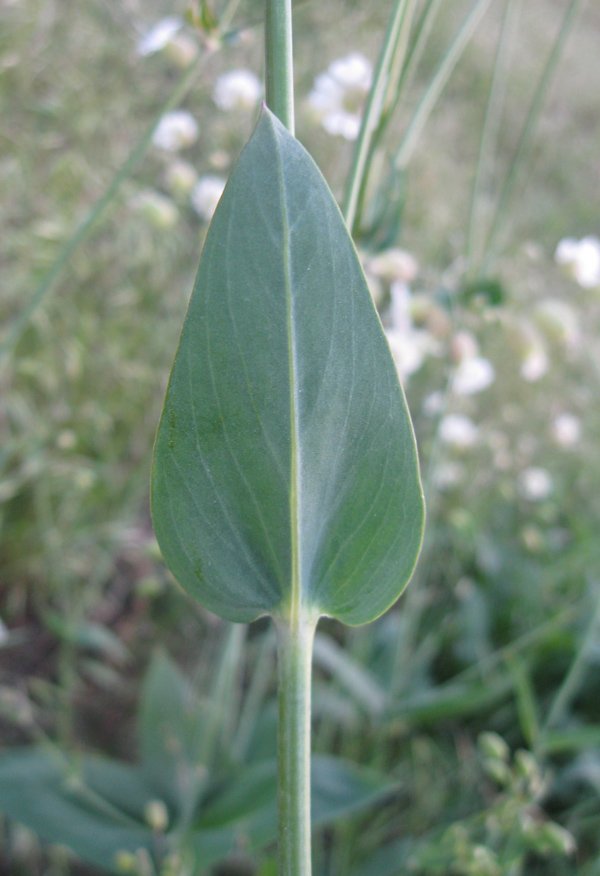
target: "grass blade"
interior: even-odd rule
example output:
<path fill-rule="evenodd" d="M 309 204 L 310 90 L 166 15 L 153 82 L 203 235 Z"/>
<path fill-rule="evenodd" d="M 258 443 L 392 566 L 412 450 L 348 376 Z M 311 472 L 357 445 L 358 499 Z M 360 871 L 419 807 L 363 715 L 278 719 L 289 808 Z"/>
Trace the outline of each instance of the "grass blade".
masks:
<path fill-rule="evenodd" d="M 423 129 L 445 86 L 492 0 L 477 0 L 463 24 L 430 82 L 428 87 L 419 104 L 407 131 L 396 154 L 394 162 L 397 169 L 404 169 L 408 165 Z"/>
<path fill-rule="evenodd" d="M 575 22 L 577 14 L 582 4 L 582 0 L 572 0 L 563 20 L 563 22 L 543 71 L 531 105 L 521 137 L 511 164 L 511 168 L 500 197 L 488 239 L 481 273 L 488 273 L 490 264 L 497 253 L 499 243 L 498 239 L 509 207 L 516 190 L 527 154 L 544 105 L 548 90 L 562 56 L 565 44 Z"/>
<path fill-rule="evenodd" d="M 368 166 L 372 140 L 380 120 L 391 71 L 399 45 L 404 44 L 403 32 L 406 26 L 406 22 L 410 22 L 414 0 L 398 0 L 391 17 L 376 68 L 373 82 L 363 116 L 345 196 L 343 213 L 348 229 L 352 232 L 356 224 L 360 196 Z"/>

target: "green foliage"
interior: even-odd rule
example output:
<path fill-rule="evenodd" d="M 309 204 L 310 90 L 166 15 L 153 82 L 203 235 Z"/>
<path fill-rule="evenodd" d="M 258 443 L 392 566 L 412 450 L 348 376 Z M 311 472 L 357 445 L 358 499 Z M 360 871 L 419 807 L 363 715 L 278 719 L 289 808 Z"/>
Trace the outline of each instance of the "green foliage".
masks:
<path fill-rule="evenodd" d="M 315 752 L 369 766 L 398 790 L 314 833 L 314 876 L 396 876 L 418 860 L 472 868 L 507 853 L 524 876 L 598 876 L 600 732 L 597 679 L 598 526 L 600 493 L 597 344 L 600 314 L 597 290 L 580 288 L 552 259 L 559 238 L 598 232 L 595 179 L 599 82 L 597 9 L 589 2 L 573 28 L 557 76 L 543 74 L 571 1 L 494 2 L 452 69 L 440 66 L 474 3 L 421 0 L 397 103 L 369 161 L 357 243 L 385 328 L 392 326 L 391 288 L 398 276 L 375 270 L 375 255 L 397 264 L 399 244 L 417 260 L 407 304 L 417 339 L 427 344 L 422 364 L 404 383 L 416 427 L 428 499 L 430 537 L 414 583 L 398 608 L 369 626 L 346 629 L 324 619 L 317 637 L 313 699 Z M 180 36 L 197 44 L 205 64 L 182 105 L 200 122 L 199 141 L 172 155 L 147 142 L 134 168 L 126 164 L 182 80 L 171 47 L 142 59 L 134 49 L 141 32 L 183 6 L 33 2 L 3 4 L 0 31 L 0 230 L 2 277 L 0 346 L 14 327 L 19 340 L 0 372 L 0 741 L 6 770 L 11 747 L 55 740 L 62 754 L 50 762 L 80 783 L 67 802 L 112 831 L 166 830 L 175 849 L 163 862 L 164 876 L 189 875 L 173 820 L 182 794 L 176 763 L 218 764 L 207 785 L 193 785 L 201 812 L 210 801 L 200 795 L 234 789 L 229 777 L 273 764 L 276 726 L 273 641 L 259 625 L 220 648 L 223 625 L 181 597 L 161 559 L 149 525 L 147 487 L 154 434 L 206 224 L 194 211 L 182 182 L 199 174 L 227 175 L 254 123 L 255 110 L 215 108 L 210 91 L 224 69 L 260 70 L 262 0 L 242 2 L 220 53 L 222 2 L 202 4 Z M 307 98 L 312 84 L 330 62 L 358 49 L 374 62 L 393 5 L 334 0 L 319 4 L 295 1 L 298 137 L 315 157 L 337 198 L 342 201 L 353 145 L 324 131 Z M 150 788 L 140 791 L 141 747 L 132 766 L 131 721 L 141 668 L 158 640 L 193 672 L 162 671 L 168 685 L 192 694 L 186 708 L 148 709 L 148 720 L 159 724 Z M 0 869 L 16 876 L 95 873 L 7 817 L 0 826 Z M 496 382 L 480 394 L 461 396 L 448 387 L 466 334 L 495 368 Z M 244 852 L 244 822 L 236 822 L 233 854 L 211 866 L 211 876 L 275 876 L 273 843 Z M 534 802 L 515 777 L 517 756 L 491 767 L 489 747 L 476 760 L 479 732 L 497 732 L 511 750 L 532 753 L 544 792 Z M 470 418 L 477 430 L 475 444 L 465 449 L 440 440 L 440 425 L 453 413 Z M 431 111 L 403 171 L 392 164 L 421 100 Z M 540 502 L 523 496 L 520 477 L 532 465 L 550 472 L 554 490 Z M 548 853 L 547 825 L 556 824 L 577 840 L 575 854 Z M 153 872 L 149 853 L 122 846 L 119 862 L 137 876 Z M 93 778 L 102 800 L 82 799 L 81 772 L 98 759 Z M 482 277 L 478 273 L 493 221 L 499 228 L 493 261 Z M 559 443 L 554 424 L 565 414 L 576 417 L 570 445 Z M 106 802 L 123 798 L 135 827 L 108 813 Z M 529 356 L 548 371 L 529 382 L 520 373 Z M 493 219 L 518 154 L 518 167 L 501 217 Z M 514 25 L 492 61 L 508 8 Z M 529 106 L 546 89 L 545 106 L 537 99 L 537 125 L 527 125 Z M 209 736 L 206 747 L 193 738 L 194 722 Z M 520 824 L 538 837 L 525 849 Z M 33 312 L 25 309 L 37 289 L 45 290 Z M 431 103 L 433 77 L 446 89 Z M 104 194 L 120 181 L 100 212 L 94 212 Z M 501 833 L 491 829 L 506 802 Z M 110 752 L 113 759 L 90 757 L 90 749 Z M 136 719 L 141 725 L 151 675 Z M 186 795 L 186 818 L 198 811 Z M 484 153 L 475 184 L 477 152 Z M 72 238 L 83 222 L 88 235 Z"/>
<path fill-rule="evenodd" d="M 209 230 L 173 369 L 157 438 L 153 469 L 152 501 L 154 530 L 168 565 L 183 586 L 216 613 L 233 621 L 251 621 L 265 612 L 286 617 L 299 605 L 306 616 L 330 615 L 353 625 L 373 620 L 396 600 L 414 568 L 422 536 L 424 513 L 414 438 L 405 402 L 358 259 L 338 209 L 319 171 L 298 143 L 265 108 L 255 131 L 234 169 Z"/>
<path fill-rule="evenodd" d="M 274 840 L 276 833 L 276 794 L 277 774 L 274 747 L 258 760 L 251 758 L 244 764 L 232 760 L 231 753 L 215 747 L 206 761 L 200 756 L 213 720 L 211 712 L 219 702 L 202 703 L 189 681 L 164 653 L 158 653 L 148 671 L 142 694 L 138 722 L 140 760 L 137 765 L 90 755 L 71 758 L 46 748 L 14 749 L 0 757 L 0 810 L 35 831 L 46 842 L 64 844 L 81 859 L 117 874 L 147 857 L 161 873 L 168 873 L 175 856 L 192 863 L 195 873 L 205 872 L 212 864 L 228 858 L 241 843 L 248 856 Z M 361 769 L 339 758 L 316 756 L 313 766 L 313 824 L 315 828 L 364 811 L 397 791 L 397 784 L 372 770 Z M 226 730 L 229 713 L 223 710 L 213 728 L 219 738 Z"/>

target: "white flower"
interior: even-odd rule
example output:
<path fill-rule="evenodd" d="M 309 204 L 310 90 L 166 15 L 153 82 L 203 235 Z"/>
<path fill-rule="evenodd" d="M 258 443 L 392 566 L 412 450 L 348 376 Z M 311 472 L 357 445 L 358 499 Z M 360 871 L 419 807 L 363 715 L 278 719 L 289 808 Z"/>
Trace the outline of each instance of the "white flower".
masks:
<path fill-rule="evenodd" d="M 175 35 L 181 29 L 183 22 L 178 17 L 168 17 L 163 19 L 147 32 L 137 43 L 137 53 L 143 56 L 155 53 L 164 49 Z"/>
<path fill-rule="evenodd" d="M 410 289 L 406 282 L 402 281 L 396 281 L 391 286 L 390 291 L 391 303 L 389 312 L 393 329 L 397 331 L 407 333 L 413 329 L 412 319 L 410 309 Z"/>
<path fill-rule="evenodd" d="M 225 111 L 250 109 L 254 107 L 262 95 L 262 86 L 255 74 L 246 69 L 236 69 L 219 76 L 215 84 L 213 92 L 213 100 L 220 109 Z"/>
<path fill-rule="evenodd" d="M 333 136 L 341 136 L 348 141 L 352 141 L 357 139 L 360 129 L 361 119 L 359 115 L 355 113 L 351 113 L 343 109 L 336 109 L 327 113 L 322 120 L 322 124 L 327 133 Z"/>
<path fill-rule="evenodd" d="M 453 389 L 456 394 L 461 395 L 472 395 L 480 392 L 490 386 L 495 381 L 495 371 L 490 361 L 482 357 L 465 358 L 457 368 L 453 382 Z"/>
<path fill-rule="evenodd" d="M 410 311 L 411 301 L 410 289 L 404 281 L 397 281 L 391 285 L 391 305 L 389 313 L 391 325 L 386 334 L 395 363 L 401 380 L 405 379 L 420 368 L 428 354 L 435 354 L 437 350 L 435 342 L 428 330 L 415 329 Z"/>
<path fill-rule="evenodd" d="M 367 266 L 370 272 L 385 282 L 402 281 L 406 283 L 412 283 L 416 278 L 418 271 L 418 263 L 412 254 L 402 248 L 391 248 L 369 258 Z"/>
<path fill-rule="evenodd" d="M 553 481 L 551 475 L 546 469 L 539 467 L 530 467 L 521 472 L 518 478 L 518 489 L 523 498 L 529 501 L 534 502 L 541 501 L 549 497 L 553 489 Z"/>
<path fill-rule="evenodd" d="M 523 353 L 523 358 L 520 371 L 522 378 L 528 382 L 535 382 L 540 379 L 547 373 L 550 364 L 543 338 L 537 328 L 531 323 L 527 321 L 520 321 L 517 325 L 518 337 Z"/>
<path fill-rule="evenodd" d="M 579 442 L 581 434 L 581 421 L 575 415 L 568 413 L 564 413 L 557 416 L 552 423 L 552 431 L 555 441 L 561 446 L 566 448 L 575 446 Z"/>
<path fill-rule="evenodd" d="M 189 112 L 181 110 L 168 113 L 162 117 L 152 137 L 152 142 L 158 147 L 167 151 L 175 152 L 192 145 L 198 138 L 198 124 Z"/>
<path fill-rule="evenodd" d="M 344 88 L 327 72 L 317 76 L 314 82 L 313 90 L 309 94 L 308 101 L 311 108 L 320 114 L 337 110 L 343 105 L 344 95 Z"/>
<path fill-rule="evenodd" d="M 191 196 L 191 202 L 194 209 L 205 221 L 210 221 L 214 213 L 225 188 L 226 180 L 221 177 L 213 175 L 208 175 L 201 178 L 192 191 Z"/>
<path fill-rule="evenodd" d="M 391 329 L 386 331 L 387 338 L 400 379 L 404 380 L 412 374 L 419 370 L 424 361 L 425 356 L 423 345 L 420 341 L 419 332 L 405 333 Z"/>
<path fill-rule="evenodd" d="M 369 61 L 360 53 L 354 52 L 344 58 L 338 59 L 332 62 L 328 69 L 329 75 L 346 90 L 355 89 L 365 93 L 369 90 L 372 80 L 372 67 Z"/>
<path fill-rule="evenodd" d="M 308 104 L 318 117 L 326 131 L 333 135 L 341 136 L 348 140 L 356 139 L 360 129 L 362 104 L 372 82 L 372 68 L 370 62 L 359 53 L 352 53 L 346 57 L 333 61 L 326 72 L 316 77 L 313 88 L 308 97 Z"/>
<path fill-rule="evenodd" d="M 584 288 L 591 289 L 600 286 L 600 239 L 591 235 L 583 238 L 579 241 L 573 238 L 565 238 L 559 242 L 555 254 L 555 261 L 560 265 L 568 267 L 577 283 Z"/>
<path fill-rule="evenodd" d="M 550 338 L 569 347 L 576 347 L 581 341 L 581 332 L 578 315 L 574 308 L 565 301 L 550 298 L 545 300 L 537 306 L 535 313 L 536 322 L 547 334 Z"/>
<path fill-rule="evenodd" d="M 146 189 L 138 193 L 130 202 L 132 207 L 145 217 L 149 224 L 158 229 L 167 229 L 173 227 L 177 222 L 179 215 L 177 208 L 171 199 L 160 193 L 151 189 Z"/>
<path fill-rule="evenodd" d="M 477 441 L 479 434 L 479 430 L 477 426 L 469 417 L 458 414 L 449 414 L 442 419 L 440 423 L 440 437 L 443 442 L 452 446 L 458 449 L 466 449 L 472 447 Z"/>
<path fill-rule="evenodd" d="M 455 333 L 451 339 L 450 346 L 450 355 L 453 362 L 460 363 L 466 360 L 476 358 L 479 354 L 479 346 L 476 338 L 471 332 L 463 330 Z"/>
<path fill-rule="evenodd" d="M 547 372 L 549 368 L 549 359 L 542 345 L 530 349 L 523 361 L 521 367 L 521 377 L 528 382 L 535 382 L 543 377 Z"/>
<path fill-rule="evenodd" d="M 197 172 L 191 163 L 176 158 L 167 168 L 165 176 L 165 181 L 167 186 L 176 196 L 185 197 L 189 194 L 196 183 L 198 178 Z"/>

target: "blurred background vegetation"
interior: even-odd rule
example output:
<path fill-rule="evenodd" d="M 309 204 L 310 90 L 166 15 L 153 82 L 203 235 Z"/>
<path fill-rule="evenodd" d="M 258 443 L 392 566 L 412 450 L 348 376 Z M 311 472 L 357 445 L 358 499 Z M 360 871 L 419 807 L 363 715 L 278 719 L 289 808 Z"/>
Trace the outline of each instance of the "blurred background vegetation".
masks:
<path fill-rule="evenodd" d="M 600 874 L 599 496 L 600 235 L 600 7 L 563 0 L 425 2 L 416 3 L 411 47 L 421 21 L 432 25 L 374 153 L 354 235 L 404 382 L 417 433 L 428 504 L 427 539 L 414 580 L 396 607 L 376 623 L 350 631 L 322 621 L 316 645 L 314 748 L 322 760 L 315 862 L 316 876 Z M 0 807 L 8 816 L 0 827 L 1 874 L 173 873 L 274 874 L 270 765 L 274 750 L 274 657 L 268 624 L 233 628 L 196 606 L 175 585 L 160 558 L 149 521 L 148 490 L 152 444 L 174 352 L 213 203 L 254 123 L 258 106 L 252 76 L 262 76 L 262 3 L 171 5 L 159 0 L 5 0 L 0 6 L 0 739 Z M 342 203 L 356 142 L 354 126 L 394 3 L 297 0 L 295 16 L 297 131 Z M 476 5 L 482 14 L 414 143 L 405 139 L 455 37 Z M 186 113 L 168 127 L 151 133 L 166 105 Z M 177 771 L 212 778 L 193 795 Z M 222 78 L 230 70 L 244 71 L 237 89 Z M 329 105 L 333 76 L 339 115 Z"/>

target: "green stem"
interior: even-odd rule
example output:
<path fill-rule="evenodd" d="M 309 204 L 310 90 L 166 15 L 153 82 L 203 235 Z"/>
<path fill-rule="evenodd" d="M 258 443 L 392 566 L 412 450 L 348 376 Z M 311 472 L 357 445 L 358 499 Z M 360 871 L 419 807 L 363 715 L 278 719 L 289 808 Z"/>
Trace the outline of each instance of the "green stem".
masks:
<path fill-rule="evenodd" d="M 489 186 L 493 177 L 493 166 L 504 105 L 508 78 L 512 59 L 512 50 L 515 42 L 518 20 L 521 10 L 522 0 L 507 0 L 502 26 L 497 48 L 492 80 L 480 143 L 478 161 L 472 193 L 466 257 L 466 276 L 472 280 L 473 266 L 477 256 L 477 248 L 479 244 L 483 215 L 483 204 L 485 200 L 485 186 Z"/>
<path fill-rule="evenodd" d="M 311 696 L 312 652 L 316 620 L 291 622 L 276 619 L 278 654 L 278 691 L 279 707 L 278 730 L 278 876 L 311 876 L 310 772 Z"/>
<path fill-rule="evenodd" d="M 572 701 L 579 690 L 589 666 L 590 656 L 594 649 L 600 625 L 600 598 L 598 600 L 586 633 L 579 647 L 575 657 L 552 703 L 538 741 L 538 747 L 543 747 L 550 732 L 561 723 Z"/>
<path fill-rule="evenodd" d="M 407 8 L 409 4 L 408 0 L 398 0 L 388 27 L 363 116 L 345 197 L 344 216 L 348 229 L 353 232 L 357 215 L 360 193 L 367 167 L 372 139 L 379 123 L 391 67 Z"/>
<path fill-rule="evenodd" d="M 292 46 L 292 21 L 291 0 L 266 0 L 265 25 L 265 71 L 266 101 L 267 105 L 293 135 L 294 131 L 293 55 Z"/>
<path fill-rule="evenodd" d="M 499 239 L 507 212 L 521 177 L 521 171 L 545 103 L 546 95 L 562 56 L 565 44 L 575 22 L 582 0 L 572 0 L 568 8 L 537 87 L 517 149 L 511 163 L 511 167 L 497 206 L 488 239 L 482 266 L 480 273 L 484 275 L 488 273 L 492 262 L 498 253 Z"/>
<path fill-rule="evenodd" d="M 491 4 L 491 0 L 476 0 L 430 82 L 415 112 L 398 150 L 394 162 L 396 169 L 405 169 L 413 153 L 421 133 L 444 88 L 483 16 Z"/>

